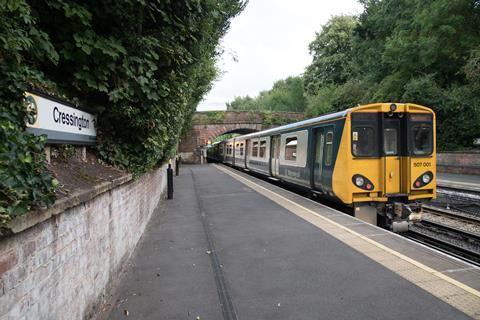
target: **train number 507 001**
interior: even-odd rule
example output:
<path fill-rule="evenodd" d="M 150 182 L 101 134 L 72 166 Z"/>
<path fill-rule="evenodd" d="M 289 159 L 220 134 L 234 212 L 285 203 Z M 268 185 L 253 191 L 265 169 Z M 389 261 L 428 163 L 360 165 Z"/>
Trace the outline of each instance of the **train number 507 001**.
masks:
<path fill-rule="evenodd" d="M 429 162 L 414 162 L 413 165 L 415 167 L 431 167 L 431 163 Z"/>

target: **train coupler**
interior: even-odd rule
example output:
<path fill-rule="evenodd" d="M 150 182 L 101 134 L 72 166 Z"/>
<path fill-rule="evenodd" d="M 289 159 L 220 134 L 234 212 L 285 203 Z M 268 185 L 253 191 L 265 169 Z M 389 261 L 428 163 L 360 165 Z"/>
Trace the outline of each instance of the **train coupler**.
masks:
<path fill-rule="evenodd" d="M 392 231 L 396 233 L 404 232 L 408 231 L 411 225 L 416 223 L 422 220 L 422 209 L 421 204 L 417 203 L 413 203 L 407 204 L 399 202 L 392 203 L 394 204 L 387 205 L 387 215 L 391 220 L 390 226 Z"/>

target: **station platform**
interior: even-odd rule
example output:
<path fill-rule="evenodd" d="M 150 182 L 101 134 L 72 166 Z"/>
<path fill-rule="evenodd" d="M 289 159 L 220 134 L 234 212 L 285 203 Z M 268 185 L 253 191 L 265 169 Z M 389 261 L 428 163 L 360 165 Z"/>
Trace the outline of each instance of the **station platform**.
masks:
<path fill-rule="evenodd" d="M 105 319 L 124 319 L 127 314 L 130 319 L 276 319 L 459 319 L 480 318 L 480 272 L 478 268 L 342 213 L 338 211 L 228 167 L 210 164 L 199 166 L 183 166 L 179 177 L 174 180 L 174 199 L 166 202 L 152 218 L 124 274 L 119 276 L 120 283 L 111 299 L 111 308 Z"/>
<path fill-rule="evenodd" d="M 463 174 L 443 173 L 437 173 L 437 186 L 440 187 L 452 188 L 464 190 L 469 191 L 480 192 L 480 175 L 467 175 Z"/>

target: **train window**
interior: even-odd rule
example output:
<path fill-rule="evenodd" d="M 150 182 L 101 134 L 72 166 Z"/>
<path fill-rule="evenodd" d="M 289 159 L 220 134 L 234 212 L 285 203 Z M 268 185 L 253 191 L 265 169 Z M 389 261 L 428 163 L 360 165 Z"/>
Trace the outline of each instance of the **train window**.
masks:
<path fill-rule="evenodd" d="M 285 160 L 296 161 L 297 157 L 297 144 L 298 138 L 296 137 L 290 137 L 286 139 L 285 150 Z"/>
<path fill-rule="evenodd" d="M 241 143 L 240 146 L 240 156 L 243 156 L 244 154 L 244 143 Z"/>
<path fill-rule="evenodd" d="M 260 141 L 259 153 L 259 157 L 264 158 L 266 155 L 266 141 L 264 140 L 262 141 Z"/>
<path fill-rule="evenodd" d="M 220 155 L 223 155 L 224 153 L 224 149 L 223 145 L 220 145 L 219 151 Z"/>
<path fill-rule="evenodd" d="M 386 155 L 397 155 L 398 153 L 398 144 L 397 129 L 395 128 L 384 128 L 384 151 Z"/>
<path fill-rule="evenodd" d="M 431 154 L 433 150 L 432 143 L 432 129 L 431 125 L 424 123 L 420 123 L 422 124 L 412 126 L 413 146 L 413 153 L 416 155 L 427 155 Z"/>
<path fill-rule="evenodd" d="M 326 166 L 330 166 L 332 164 L 333 156 L 333 133 L 332 131 L 328 131 L 326 135 L 326 139 L 325 144 L 326 142 L 325 149 L 325 164 Z"/>
<path fill-rule="evenodd" d="M 251 156 L 253 157 L 257 157 L 258 155 L 258 141 L 254 142 L 253 141 L 252 148 L 252 152 Z"/>
<path fill-rule="evenodd" d="M 413 121 L 431 121 L 432 119 L 432 115 L 430 114 L 416 114 L 412 113 L 411 115 L 410 113 L 410 120 Z"/>
<path fill-rule="evenodd" d="M 352 130 L 352 151 L 353 155 L 358 156 L 375 156 L 376 152 L 375 141 L 375 130 L 371 127 L 354 127 Z"/>
<path fill-rule="evenodd" d="M 316 164 L 320 164 L 322 163 L 323 153 L 324 138 L 324 134 L 321 132 L 317 132 L 317 135 L 316 140 L 317 138 L 316 145 L 315 162 Z"/>

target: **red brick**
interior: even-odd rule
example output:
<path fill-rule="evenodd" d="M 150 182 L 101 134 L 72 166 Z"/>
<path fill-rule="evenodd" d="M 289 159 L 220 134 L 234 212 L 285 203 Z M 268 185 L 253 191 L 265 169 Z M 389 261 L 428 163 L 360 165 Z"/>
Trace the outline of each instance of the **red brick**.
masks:
<path fill-rule="evenodd" d="M 262 115 L 254 113 L 238 111 L 226 111 L 222 123 L 216 123 L 206 124 L 202 121 L 208 119 L 201 111 L 194 114 L 192 128 L 181 139 L 179 147 L 179 151 L 185 155 L 189 155 L 185 162 L 200 162 L 200 149 L 207 144 L 208 140 L 212 141 L 217 137 L 225 133 L 233 130 L 242 128 L 258 130 L 267 129 L 262 126 Z M 289 112 L 290 113 L 282 113 L 283 118 L 285 116 L 294 121 L 304 120 L 305 114 Z"/>
<path fill-rule="evenodd" d="M 18 260 L 17 255 L 16 256 L 15 252 L 11 251 L 10 253 L 1 257 L 0 258 L 0 277 L 5 273 L 11 269 L 12 269 L 13 266 L 15 266 Z"/>

